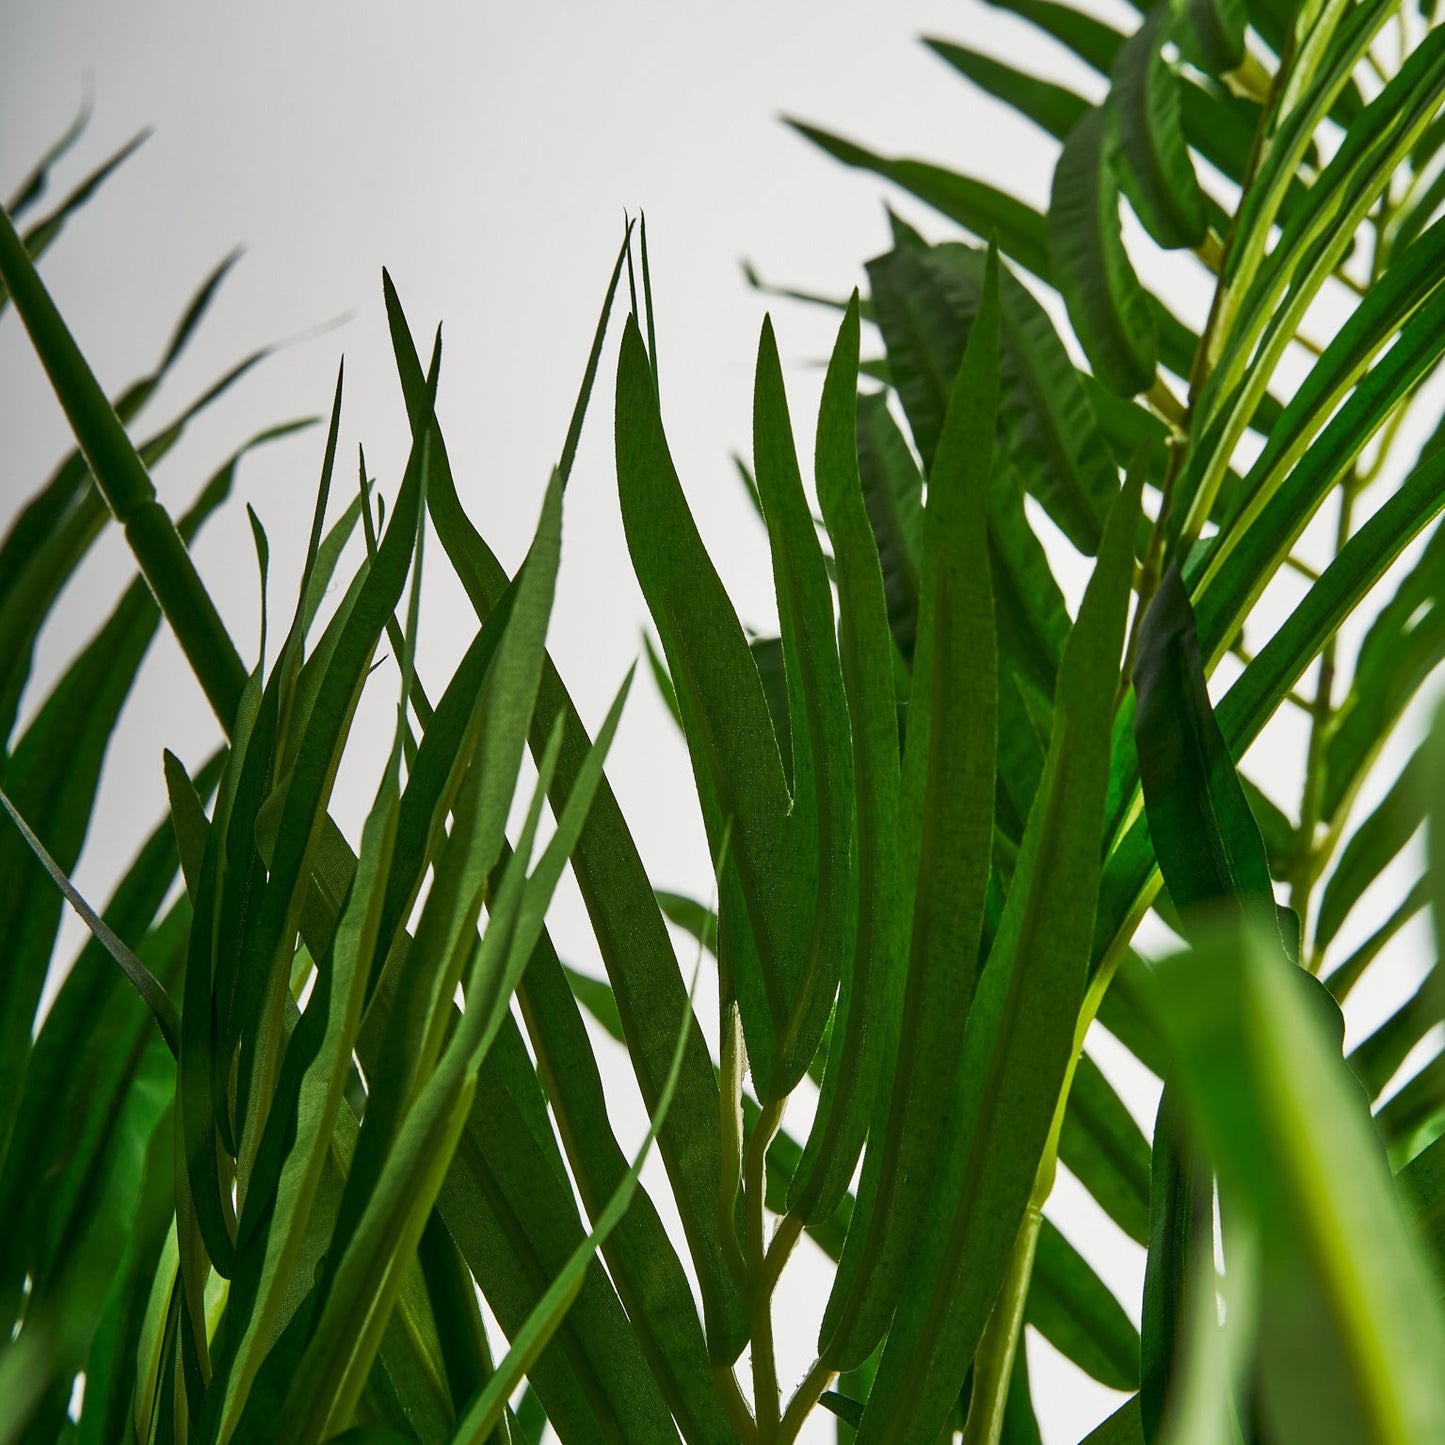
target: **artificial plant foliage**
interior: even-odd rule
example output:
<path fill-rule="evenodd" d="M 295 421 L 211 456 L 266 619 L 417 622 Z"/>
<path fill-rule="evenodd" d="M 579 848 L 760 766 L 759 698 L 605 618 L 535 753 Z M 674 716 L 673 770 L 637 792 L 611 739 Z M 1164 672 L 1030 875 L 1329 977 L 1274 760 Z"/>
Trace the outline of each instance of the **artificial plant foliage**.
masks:
<path fill-rule="evenodd" d="M 1399 749 L 1439 663 L 1445 459 L 1431 407 L 1445 326 L 1445 41 L 1427 8 L 1257 0 L 1143 4 L 1132 28 L 1053 0 L 999 0 L 1095 78 L 1091 91 L 941 36 L 933 54 L 1058 146 L 1044 210 L 944 165 L 881 154 L 812 123 L 797 131 L 917 204 L 841 301 L 801 285 L 778 293 L 839 312 L 816 424 L 793 407 L 773 319 L 761 325 L 745 481 L 763 525 L 779 625 L 757 634 L 728 597 L 670 451 L 644 227 L 627 227 L 530 549 L 512 574 L 476 528 L 436 410 L 441 338 L 419 349 L 389 276 L 382 293 L 412 448 L 400 477 L 340 485 L 338 377 L 300 577 L 268 578 L 266 535 L 253 518 L 264 608 L 257 658 L 235 645 L 187 546 L 230 493 L 246 452 L 306 425 L 273 426 L 220 465 L 178 520 L 159 504 L 150 471 L 263 354 L 245 358 L 165 423 L 147 405 L 203 321 L 230 261 L 204 280 L 155 365 L 108 399 L 36 267 L 135 143 L 44 204 L 86 129 L 82 115 L 17 188 L 0 223 L 0 308 L 28 330 L 78 444 L 14 515 L 0 548 L 0 927 L 7 944 L 0 1025 L 0 1438 L 32 1441 L 284 1442 L 789 1441 L 819 1427 L 846 1440 L 1034 1445 L 1048 1404 L 1029 1327 L 1118 1400 L 1090 1442 L 1422 1442 L 1444 1431 L 1445 1067 L 1423 1047 L 1445 1015 L 1437 974 L 1407 977 L 1410 920 L 1439 910 L 1442 729 Z M 713 900 L 656 891 L 604 767 L 632 682 L 586 724 L 546 650 L 574 458 L 595 387 L 612 391 L 618 512 L 648 614 L 648 667 L 677 723 L 717 873 Z M 172 630 L 219 725 L 221 748 L 193 765 L 163 756 L 170 814 L 143 831 L 108 903 L 93 909 L 72 884 L 112 737 L 160 625 Z M 111 520 L 119 523 L 140 574 L 43 697 L 30 677 L 48 613 Z M 1120 1298 L 1048 1212 L 1060 1164 L 1146 1257 L 1140 1299 Z M 329 815 L 360 697 L 390 687 L 397 719 L 357 838 Z M 780 1379 L 775 1335 L 792 1251 L 816 1248 L 831 1262 L 812 1367 Z M 475 620 L 451 678 L 422 676 L 423 558 L 458 577 Z M 553 889 L 569 863 L 581 888 L 597 959 L 560 959 L 546 925 Z M 1248 756 L 1282 708 L 1305 726 L 1297 797 Z M 1165 1086 L 1151 1131 L 1092 1040 L 1098 1027 Z M 1196 267 L 1211 300 L 1200 327 L 1155 285 L 1157 247 Z M 623 1148 L 610 1066 L 630 1068 L 651 1121 L 639 1149 Z M 1392 1006 L 1344 1051 L 1355 988 L 1368 972 Z M 73 964 L 54 955 L 67 896 L 94 934 Z M 694 1013 L 692 957 L 719 994 L 715 1037 Z M 1149 913 L 1185 945 L 1150 948 Z M 806 1130 L 788 1110 L 800 1091 L 816 1098 Z M 631 314 L 612 317 L 625 266 Z"/>

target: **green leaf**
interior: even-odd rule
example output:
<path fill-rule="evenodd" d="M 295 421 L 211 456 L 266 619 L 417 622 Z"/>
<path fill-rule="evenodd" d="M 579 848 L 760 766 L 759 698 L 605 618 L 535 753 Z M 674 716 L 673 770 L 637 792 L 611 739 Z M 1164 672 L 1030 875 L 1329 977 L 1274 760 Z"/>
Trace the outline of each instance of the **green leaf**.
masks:
<path fill-rule="evenodd" d="M 1002 331 L 999 433 L 1003 451 L 1023 482 L 1073 544 L 1089 556 L 1096 551 L 1104 519 L 1117 488 L 1117 476 L 1078 375 L 1045 310 L 1006 268 L 999 279 Z M 963 245 L 950 244 L 927 248 L 902 247 L 868 265 L 876 308 L 898 390 L 924 463 L 931 464 L 954 376 L 979 310 L 984 266 L 984 253 Z"/>
<path fill-rule="evenodd" d="M 1138 1243 L 1147 1244 L 1149 1236 L 1150 1146 L 1135 1120 L 1102 1072 L 1086 1052 L 1079 1055 L 1059 1138 L 1059 1157 L 1118 1226 Z"/>
<path fill-rule="evenodd" d="M 1042 30 L 1099 73 L 1107 75 L 1125 38 L 1122 34 L 1091 15 L 1051 0 L 987 0 L 990 5 L 1015 15 Z"/>
<path fill-rule="evenodd" d="M 215 1382 L 224 1395 L 219 1432 L 230 1435 L 262 1359 L 285 1322 L 282 1312 L 327 1160 L 360 1022 L 372 952 L 377 945 L 385 880 L 397 834 L 401 723 L 364 829 L 357 871 L 328 956 L 323 959 L 315 991 L 287 1052 L 289 1068 L 305 1070 L 289 1100 L 284 1076 L 277 1124 L 293 1109 L 284 1159 L 278 1166 L 275 1197 L 264 1185 L 247 1197 L 242 1219 L 249 1245 L 238 1260 L 237 1290 L 227 1311 L 231 1341 Z"/>
<path fill-rule="evenodd" d="M 1085 982 L 1099 877 L 1112 719 L 1133 569 L 1143 468 L 1136 465 L 1111 513 L 1099 555 L 1060 667 L 1049 753 L 1002 917 L 966 1022 L 952 1115 L 935 1185 L 860 1434 L 864 1441 L 899 1430 L 906 1438 L 941 1426 L 1007 1272 L 1015 1238 L 1033 1192 L 1069 1064 Z"/>
<path fill-rule="evenodd" d="M 1384 798 L 1354 832 L 1335 865 L 1322 894 L 1314 932 L 1315 948 L 1326 949 L 1361 897 L 1388 864 L 1412 838 L 1424 820 L 1428 801 L 1428 755 L 1423 744 L 1406 764 Z"/>
<path fill-rule="evenodd" d="M 1172 17 L 1167 2 L 1157 5 L 1121 49 L 1114 63 L 1106 113 L 1117 129 L 1120 179 L 1133 208 L 1150 236 L 1164 249 L 1192 248 L 1201 245 L 1206 233 L 1205 201 L 1190 156 L 1182 122 L 1179 77 L 1162 53 Z"/>
<path fill-rule="evenodd" d="M 1040 1229 L 1025 1319 L 1070 1361 L 1109 1388 L 1121 1390 L 1137 1388 L 1139 1377 L 1139 1336 L 1122 1306 L 1089 1265 L 1047 1217 Z"/>
<path fill-rule="evenodd" d="M 148 139 L 151 133 L 148 129 L 140 132 L 94 169 L 59 202 L 47 215 L 27 229 L 23 239 L 25 251 L 32 262 L 37 262 L 59 236 L 70 218 L 89 201 L 116 170 Z M 78 123 L 57 142 L 21 186 L 14 203 L 6 208 L 13 218 L 36 199 L 45 186 L 49 167 L 68 150 L 78 135 L 88 109 L 88 104 Z M 10 300 L 8 279 L 0 289 L 0 311 Z"/>
<path fill-rule="evenodd" d="M 861 479 L 857 448 L 856 373 L 859 342 L 858 298 L 856 292 L 842 324 L 825 383 L 818 425 L 816 468 L 818 493 L 837 564 L 841 662 L 856 791 L 856 928 L 850 957 L 843 967 L 836 1014 L 817 1113 L 789 1198 L 789 1210 L 808 1224 L 830 1217 L 848 1189 L 866 1134 L 883 1060 L 885 1036 L 879 1021 L 889 1016 L 901 984 L 904 903 L 898 853 L 900 775 L 899 744 L 885 584 Z"/>
<path fill-rule="evenodd" d="M 1438 1299 L 1445 1290 L 1445 1136 L 1441 1137 L 1413 1158 L 1396 1176 L 1395 1181 L 1404 1215 L 1431 1264 Z"/>
<path fill-rule="evenodd" d="M 1079 1445 L 1142 1445 L 1143 1438 L 1137 1394 L 1127 1400 L 1088 1435 Z"/>
<path fill-rule="evenodd" d="M 461 1445 L 480 1445 L 502 1418 L 508 1399 L 522 1381 L 545 1344 L 575 1300 L 586 1270 L 607 1237 L 623 1218 L 676 1087 L 692 1023 L 692 993 L 681 1021 L 672 1063 L 659 1104 L 634 1161 L 610 1199 L 590 1235 L 578 1246 L 522 1329 L 513 1337 L 509 1351 L 490 1381 L 459 1422 L 454 1439 Z M 693 994 L 701 967 L 694 972 Z"/>
<path fill-rule="evenodd" d="M 1097 1015 L 1098 1021 L 1142 1063 L 1161 1079 L 1166 1071 L 1166 1048 L 1157 1020 L 1143 960 L 1129 949 L 1120 961 L 1105 993 Z"/>
<path fill-rule="evenodd" d="M 1429 895 L 1426 877 L 1418 878 L 1406 897 L 1379 928 L 1345 960 L 1334 968 L 1323 980 L 1326 986 L 1339 1003 L 1343 1005 L 1349 993 L 1368 967 L 1412 917 L 1426 907 Z"/>
<path fill-rule="evenodd" d="M 1144 1442 L 1168 1437 L 1184 1380 L 1191 1322 L 1200 1307 L 1199 1298 L 1213 1295 L 1214 1177 L 1199 1158 L 1196 1144 L 1184 1133 L 1181 1107 L 1176 1087 L 1165 1087 L 1156 1116 L 1152 1159 L 1149 1230 L 1141 1320 L 1140 1384 L 1137 1409 Z M 1206 1261 L 1210 1273 L 1201 1278 L 1201 1261 Z"/>
<path fill-rule="evenodd" d="M 806 926 L 795 961 L 785 954 L 770 961 L 780 963 L 787 1011 L 778 1042 L 776 1091 L 791 1089 L 815 1057 L 836 991 L 842 961 L 853 945 L 858 886 L 852 843 L 855 830 L 854 760 L 830 585 L 811 512 L 803 491 L 790 424 L 781 367 L 771 321 L 765 317 L 759 348 L 754 399 L 754 462 L 772 552 L 792 736 L 793 876 L 787 880 L 796 891 L 779 899 Z M 851 403 L 856 394 L 856 365 L 841 361 L 826 403 L 846 411 L 846 441 L 832 440 L 834 464 L 853 468 L 855 426 Z M 757 1086 L 769 1095 L 755 1072 Z"/>
<path fill-rule="evenodd" d="M 1119 396 L 1129 397 L 1146 390 L 1153 382 L 1158 359 L 1156 327 L 1145 294 L 1123 248 L 1118 209 L 1118 191 L 1111 164 L 1107 113 L 1093 109 L 1071 130 L 1055 169 L 1049 209 L 1048 236 L 1052 272 L 1083 350 L 1099 379 Z"/>
<path fill-rule="evenodd" d="M 1049 268 L 1049 245 L 1043 218 L 1029 207 L 992 186 L 921 161 L 886 158 L 824 130 L 795 119 L 783 117 L 793 129 L 843 164 L 872 172 L 901 186 L 982 239 L 996 236 L 1000 251 L 1037 275 L 1047 275 Z"/>
<path fill-rule="evenodd" d="M 799 825 L 790 825 L 790 797 L 762 685 L 734 610 L 699 536 L 668 452 L 648 363 L 635 323 L 629 321 L 619 362 L 616 425 L 618 486 L 630 555 L 660 638 L 678 694 L 713 851 L 720 854 L 723 829 L 730 824 L 732 841 L 724 871 L 720 912 L 724 934 L 735 929 L 730 967 L 757 1087 L 766 1094 L 773 1086 L 779 1040 L 797 996 L 797 968 L 807 949 L 805 928 L 812 919 L 798 917 L 799 864 L 790 847 Z"/>
<path fill-rule="evenodd" d="M 863 495 L 881 569 L 891 634 L 904 661 L 911 664 L 916 639 L 918 602 L 918 573 L 922 552 L 922 474 L 881 392 L 859 396 L 857 406 L 857 457 Z"/>
<path fill-rule="evenodd" d="M 1384 1023 L 1358 1044 L 1347 1058 L 1351 1068 L 1372 1100 L 1376 1100 L 1395 1076 L 1409 1054 L 1439 1020 L 1435 979 L 1428 976 L 1413 993 L 1409 996 Z"/>
<path fill-rule="evenodd" d="M 4 781 L 12 802 L 46 844 L 59 869 L 73 871 L 87 830 L 105 754 L 116 721 L 159 622 L 157 611 L 142 582 L 132 582 L 107 620 L 57 682 L 5 764 Z M 0 923 L 9 942 L 8 963 L 0 996 L 0 1028 L 5 1044 L 0 1064 L 0 1154 L 7 1148 L 28 1058 L 35 1017 L 61 912 L 61 899 L 20 834 L 9 830 L 0 847 Z M 207 487 L 181 525 L 193 536 L 226 494 L 223 487 Z"/>
<path fill-rule="evenodd" d="M 51 181 L 51 171 L 73 148 L 84 132 L 93 112 L 93 97 L 90 86 L 87 82 L 78 112 L 66 130 L 48 147 L 5 204 L 12 217 L 18 219 L 23 212 L 42 198 Z"/>
<path fill-rule="evenodd" d="M 846 1369 L 860 1363 L 878 1345 L 903 1289 L 910 1250 L 926 1207 L 946 1123 L 959 1019 L 966 1016 L 974 989 L 970 961 L 979 954 L 993 820 L 996 722 L 993 610 L 987 547 L 988 484 L 998 397 L 998 258 L 994 253 L 979 315 L 957 374 L 928 489 L 918 637 L 901 782 L 899 865 L 905 891 L 912 885 L 905 985 L 878 1024 L 886 1037 L 882 1077 L 892 1085 L 879 1091 L 856 1210 L 820 1332 L 820 1352 Z"/>
<path fill-rule="evenodd" d="M 1260 831 L 1271 873 L 1276 879 L 1284 879 L 1293 865 L 1297 846 L 1296 827 L 1286 814 L 1255 784 L 1241 772 L 1237 775 L 1250 811 Z"/>
<path fill-rule="evenodd" d="M 1420 558 L 1373 621 L 1359 649 L 1348 693 L 1340 702 L 1325 750 L 1321 816 L 1332 819 L 1353 795 L 1365 768 L 1383 745 L 1408 702 L 1445 656 L 1445 609 L 1438 605 L 1445 587 L 1445 534 L 1437 528 Z"/>
<path fill-rule="evenodd" d="M 1068 88 L 1038 78 L 969 48 L 944 40 L 926 37 L 923 43 L 947 63 L 986 93 L 997 98 L 1032 121 L 1061 142 L 1089 107 L 1089 102 Z"/>
<path fill-rule="evenodd" d="M 231 726 L 247 672 L 167 513 L 156 502 L 155 491 L 144 466 L 34 268 L 8 216 L 0 212 L 0 278 L 8 288 L 100 490 L 114 514 L 125 526 L 127 539 L 143 573 L 223 728 Z"/>
<path fill-rule="evenodd" d="M 1445 507 L 1441 479 L 1445 474 L 1445 454 L 1437 454 L 1421 464 L 1351 538 L 1301 602 L 1249 664 L 1215 711 L 1230 756 L 1241 756 L 1325 644 L 1419 531 Z M 1132 913 L 1148 902 L 1151 876 L 1156 865 L 1146 819 L 1136 820 L 1112 851 L 1101 887 L 1093 965 L 1095 969 Z M 1236 624 L 1200 603 L 1196 615 L 1202 656 L 1218 655 Z"/>
<path fill-rule="evenodd" d="M 88 904 L 25 821 L 9 798 L 0 789 L 0 802 L 35 857 L 70 903 L 95 938 L 111 956 L 148 1007 L 172 1056 L 179 1052 L 179 1016 L 166 990 L 114 931 Z"/>
<path fill-rule="evenodd" d="M 1418 1247 L 1408 1234 L 1362 1093 L 1342 1061 L 1317 1008 L 1319 984 L 1289 965 L 1268 933 L 1241 933 L 1236 928 L 1194 955 L 1180 955 L 1159 965 L 1159 990 L 1193 1119 L 1219 1171 L 1225 1200 L 1226 1260 L 1230 1259 L 1230 1207 L 1243 1209 L 1259 1234 L 1261 1337 L 1256 1358 L 1268 1419 L 1288 1423 L 1288 1439 L 1410 1441 L 1433 1438 L 1445 1430 L 1445 1391 L 1438 1368 L 1445 1330 Z M 1299 1370 L 1300 1349 L 1316 1366 Z"/>
<path fill-rule="evenodd" d="M 572 993 L 577 992 L 594 1015 L 608 1013 L 615 1038 L 623 1036 L 615 1000 L 607 985 L 562 967 L 544 930 L 517 993 L 532 1048 L 584 1206 L 594 1223 L 601 1221 L 608 1201 L 621 1186 L 630 1166 L 614 1134 L 600 1071 Z M 714 1391 L 711 1365 L 690 1287 L 674 1247 L 645 1188 L 637 1188 L 630 1207 L 601 1245 L 602 1255 L 655 1378 L 686 1439 L 724 1443 L 731 1436 Z"/>
<path fill-rule="evenodd" d="M 1175 34 L 1187 58 L 1210 76 L 1221 76 L 1239 67 L 1245 57 L 1245 32 L 1248 21 L 1244 0 L 1171 0 L 1176 19 Z"/>
<path fill-rule="evenodd" d="M 1273 902 L 1273 892 L 1264 846 L 1209 699 L 1194 615 L 1177 564 L 1171 564 L 1162 578 L 1140 628 L 1134 679 L 1136 695 L 1135 736 L 1150 833 L 1169 894 L 1187 925 L 1195 914 L 1225 905 L 1250 907 Z"/>
<path fill-rule="evenodd" d="M 1201 600 L 1222 585 L 1224 601 L 1210 605 L 1238 607 L 1242 617 L 1336 483 L 1350 470 L 1367 442 L 1439 359 L 1445 302 L 1438 292 L 1445 254 L 1445 223 L 1430 231 L 1396 259 L 1332 339 L 1270 432 L 1263 450 L 1238 487 L 1243 504 L 1216 545 L 1190 554 L 1184 570 L 1193 595 Z M 1213 485 L 1223 458 L 1218 445 L 1227 432 L 1217 431 L 1196 447 L 1179 481 L 1182 496 L 1195 496 Z"/>
<path fill-rule="evenodd" d="M 635 844 L 604 777 L 571 861 L 598 941 L 644 1102 L 654 1105 L 671 1059 L 673 1022 L 685 996 L 677 960 Z M 674 1102 L 658 1140 L 701 1286 L 710 1345 L 732 1360 L 746 1339 L 746 1316 L 737 1287 L 725 1265 L 719 1240 L 716 1205 L 721 1155 L 717 1080 L 700 1029 L 694 1031 Z M 498 606 L 509 584 L 507 574 L 462 509 L 439 430 L 433 427 L 428 508 L 439 537 L 475 611 L 483 620 Z M 565 804 L 589 747 L 588 733 L 550 660 L 545 660 L 530 744 L 537 757 L 557 716 L 565 720 L 553 800 L 554 809 Z M 424 378 L 394 289 L 384 277 L 389 320 L 404 393 L 416 426 L 422 414 Z M 590 369 L 573 419 L 576 426 L 590 390 Z M 615 266 L 608 305 L 620 270 Z"/>
<path fill-rule="evenodd" d="M 1196 538 L 1225 454 L 1243 431 L 1243 417 L 1253 408 L 1316 295 L 1343 259 L 1346 247 L 1445 95 L 1445 68 L 1438 63 L 1445 37 L 1434 31 L 1409 53 L 1400 69 L 1353 126 L 1310 191 L 1310 203 L 1293 214 L 1267 258 L 1262 256 L 1271 214 L 1267 211 L 1244 216 L 1254 198 L 1277 206 L 1295 167 L 1255 182 L 1242 203 L 1238 227 L 1246 242 L 1230 249 L 1215 333 L 1220 339 L 1217 361 L 1195 405 L 1196 429 L 1216 428 L 1217 444 L 1201 457 L 1208 469 L 1202 486 L 1190 496 L 1184 532 Z M 1353 10 L 1347 20 L 1351 41 L 1364 48 L 1385 15 L 1380 6 Z M 1269 150 L 1265 169 L 1292 153 L 1283 135 L 1277 135 Z M 1285 123 L 1286 129 L 1310 107 L 1302 104 Z"/>

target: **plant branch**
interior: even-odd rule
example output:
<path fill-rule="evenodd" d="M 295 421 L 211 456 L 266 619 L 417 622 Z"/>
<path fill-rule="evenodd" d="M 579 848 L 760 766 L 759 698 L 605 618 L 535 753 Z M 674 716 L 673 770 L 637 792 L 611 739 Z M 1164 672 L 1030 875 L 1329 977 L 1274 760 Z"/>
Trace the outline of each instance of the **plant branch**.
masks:
<path fill-rule="evenodd" d="M 777 1437 L 780 1422 L 778 1386 L 771 1317 L 771 1299 L 764 1234 L 765 1159 L 768 1146 L 781 1123 L 786 1101 L 780 1098 L 763 1105 L 748 1145 L 744 1182 L 744 1192 L 747 1224 L 745 1245 L 746 1293 L 750 1317 L 754 1408 L 759 1440 L 772 1441 Z"/>

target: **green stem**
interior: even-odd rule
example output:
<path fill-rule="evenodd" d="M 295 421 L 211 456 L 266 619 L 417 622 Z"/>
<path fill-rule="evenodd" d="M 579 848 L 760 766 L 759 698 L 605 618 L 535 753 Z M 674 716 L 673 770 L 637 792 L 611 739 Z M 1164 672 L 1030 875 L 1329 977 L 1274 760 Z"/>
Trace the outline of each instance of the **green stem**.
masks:
<path fill-rule="evenodd" d="M 835 1378 L 836 1370 L 821 1357 L 815 1361 L 789 1403 L 782 1420 L 778 1439 L 785 1445 L 791 1445 L 822 1393 Z"/>
<path fill-rule="evenodd" d="M 999 1445 L 1016 1353 L 1021 1335 L 1042 1216 L 1041 1204 L 1031 1199 L 1016 1240 L 1007 1275 L 974 1358 L 973 1386 L 961 1445 Z"/>
<path fill-rule="evenodd" d="M 174 633 L 226 735 L 230 735 L 248 673 L 167 511 L 160 505 L 147 470 L 41 280 L 6 211 L 0 207 L 0 277 L 10 293 L 103 498 L 122 528 L 143 576 Z"/>
<path fill-rule="evenodd" d="M 776 1100 L 763 1105 L 748 1146 L 744 1186 L 747 1221 L 745 1258 L 746 1268 L 746 1293 L 750 1315 L 754 1408 L 759 1440 L 772 1442 L 777 1436 L 780 1423 L 780 1406 L 771 1317 L 771 1298 L 764 1233 L 765 1158 L 767 1149 L 781 1122 L 786 1101 Z"/>

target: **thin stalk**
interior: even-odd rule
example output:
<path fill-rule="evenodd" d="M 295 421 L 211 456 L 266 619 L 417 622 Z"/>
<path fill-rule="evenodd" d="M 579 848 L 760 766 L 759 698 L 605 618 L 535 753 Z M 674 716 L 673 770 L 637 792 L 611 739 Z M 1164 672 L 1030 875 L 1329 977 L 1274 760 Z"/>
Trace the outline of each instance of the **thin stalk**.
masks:
<path fill-rule="evenodd" d="M 770 1296 L 775 1289 L 788 1260 L 802 1232 L 804 1225 L 800 1216 L 789 1214 L 780 1221 L 767 1248 L 765 1259 L 765 1285 Z"/>
<path fill-rule="evenodd" d="M 755 1440 L 757 1436 L 756 1426 L 731 1365 L 716 1361 L 713 1366 L 714 1387 L 730 1425 L 739 1440 L 747 1442 Z"/>
<path fill-rule="evenodd" d="M 780 1406 L 771 1316 L 771 1300 L 764 1235 L 765 1162 L 767 1149 L 781 1122 L 786 1100 L 774 1100 L 763 1105 L 747 1149 L 744 1185 L 747 1222 L 745 1246 L 746 1293 L 750 1315 L 754 1408 L 759 1440 L 776 1440 L 780 1423 Z"/>
<path fill-rule="evenodd" d="M 812 1365 L 790 1401 L 782 1419 L 778 1438 L 785 1445 L 789 1445 L 795 1439 L 807 1417 L 817 1403 L 822 1393 L 831 1384 L 837 1372 L 820 1357 Z"/>
<path fill-rule="evenodd" d="M 1042 1222 L 1041 1202 L 1035 1197 L 1030 1200 L 1013 1250 L 1008 1273 L 975 1354 L 972 1391 L 961 1445 L 1000 1445 L 1011 1378 L 1022 1329 L 1039 1234 Z"/>

